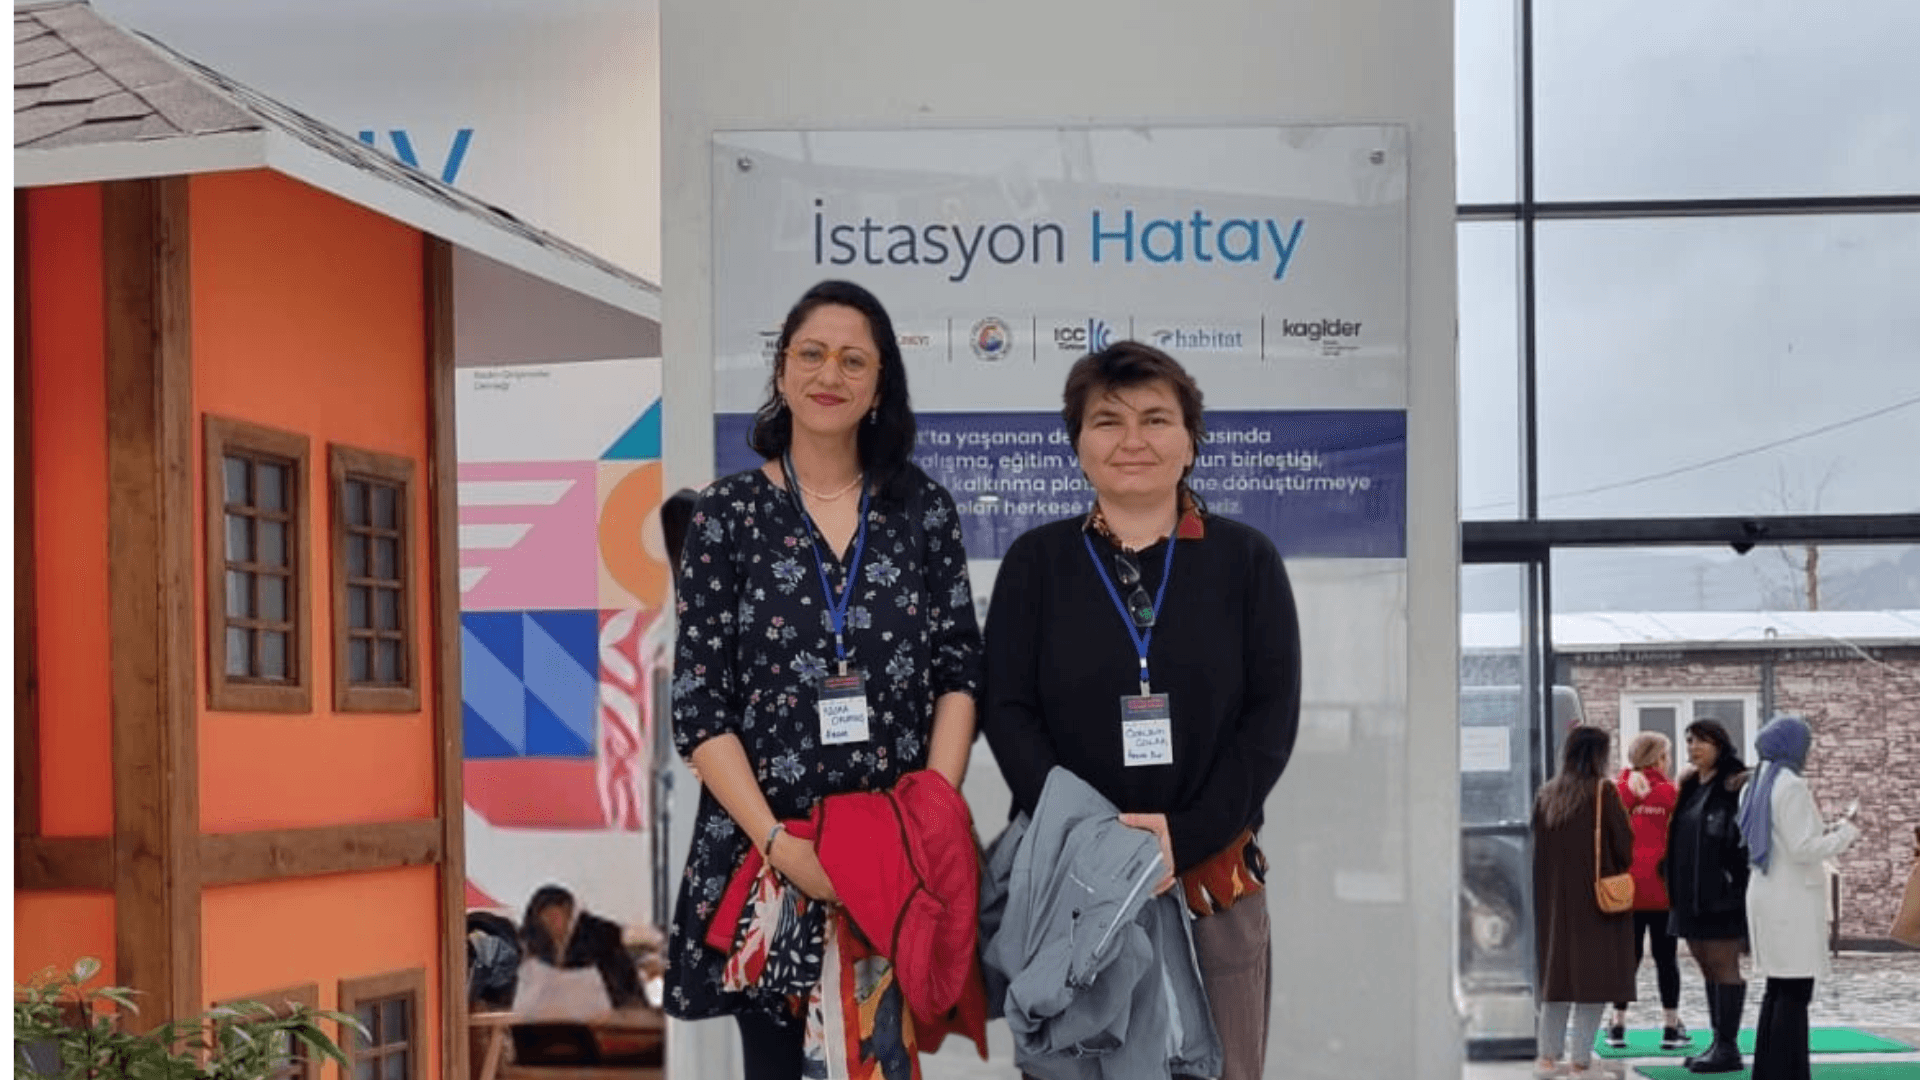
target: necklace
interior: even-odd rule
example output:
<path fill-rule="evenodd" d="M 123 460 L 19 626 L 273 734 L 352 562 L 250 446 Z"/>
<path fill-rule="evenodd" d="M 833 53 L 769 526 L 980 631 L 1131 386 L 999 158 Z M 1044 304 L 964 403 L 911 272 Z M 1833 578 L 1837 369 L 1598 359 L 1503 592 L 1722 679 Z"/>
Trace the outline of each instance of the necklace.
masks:
<path fill-rule="evenodd" d="M 796 473 L 796 481 L 804 494 L 820 501 L 834 501 L 842 497 L 861 483 L 864 475 L 857 475 L 854 479 L 837 491 L 830 494 L 818 492 L 806 485 L 803 481 L 799 481 Z"/>

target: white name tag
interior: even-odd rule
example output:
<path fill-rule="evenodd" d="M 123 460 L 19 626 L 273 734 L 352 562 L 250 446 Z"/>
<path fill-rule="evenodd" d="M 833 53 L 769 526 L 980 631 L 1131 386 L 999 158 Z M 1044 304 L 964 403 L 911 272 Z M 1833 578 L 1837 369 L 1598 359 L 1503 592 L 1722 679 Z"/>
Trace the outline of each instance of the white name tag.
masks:
<path fill-rule="evenodd" d="M 845 675 L 833 675 L 823 679 L 818 705 L 821 728 L 821 743 L 826 746 L 867 742 L 870 737 L 867 701 L 865 696 L 863 674 L 856 672 Z"/>
<path fill-rule="evenodd" d="M 1126 767 L 1165 765 L 1174 764 L 1169 696 L 1165 693 L 1121 697 L 1123 761 Z"/>

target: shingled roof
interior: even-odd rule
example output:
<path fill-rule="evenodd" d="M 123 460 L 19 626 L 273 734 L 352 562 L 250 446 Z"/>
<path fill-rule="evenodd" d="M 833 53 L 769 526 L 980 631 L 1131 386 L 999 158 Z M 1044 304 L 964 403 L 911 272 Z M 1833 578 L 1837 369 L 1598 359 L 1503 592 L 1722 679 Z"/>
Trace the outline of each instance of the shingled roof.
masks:
<path fill-rule="evenodd" d="M 395 159 L 357 139 L 171 49 L 151 37 L 121 27 L 100 16 L 85 0 L 56 0 L 15 7 L 15 186 L 24 187 L 249 168 L 272 168 L 446 239 L 653 319 L 659 319 L 658 286 Z M 564 261 L 574 272 L 542 272 L 557 270 Z"/>

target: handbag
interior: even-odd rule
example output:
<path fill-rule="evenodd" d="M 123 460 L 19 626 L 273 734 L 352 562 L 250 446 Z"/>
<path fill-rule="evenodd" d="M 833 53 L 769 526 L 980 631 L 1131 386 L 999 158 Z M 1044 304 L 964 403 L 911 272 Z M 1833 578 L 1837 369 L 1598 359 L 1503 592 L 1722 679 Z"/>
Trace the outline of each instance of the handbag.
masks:
<path fill-rule="evenodd" d="M 1889 931 L 1889 937 L 1905 945 L 1920 948 L 1920 826 L 1915 826 L 1915 863 L 1909 875 L 1902 901 Z"/>
<path fill-rule="evenodd" d="M 1634 883 L 1630 872 L 1604 876 L 1600 875 L 1601 863 L 1601 829 L 1604 806 L 1604 791 L 1607 781 L 1601 780 L 1596 791 L 1596 808 L 1594 838 L 1595 866 L 1595 894 L 1598 907 L 1603 913 L 1614 914 L 1625 912 L 1632 908 L 1634 900 Z"/>

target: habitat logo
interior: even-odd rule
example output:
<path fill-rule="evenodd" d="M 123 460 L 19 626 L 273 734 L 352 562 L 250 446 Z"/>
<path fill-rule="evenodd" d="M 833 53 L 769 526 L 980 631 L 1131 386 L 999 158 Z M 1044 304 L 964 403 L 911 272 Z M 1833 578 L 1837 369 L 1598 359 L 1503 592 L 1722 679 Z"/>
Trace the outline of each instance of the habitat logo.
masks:
<path fill-rule="evenodd" d="M 1013 332 L 1007 323 L 998 317 L 986 317 L 975 323 L 970 331 L 970 343 L 973 353 L 982 361 L 999 361 L 1011 356 L 1014 344 Z"/>
<path fill-rule="evenodd" d="M 1247 349 L 1249 336 L 1244 328 L 1202 325 L 1166 327 L 1151 330 L 1147 336 L 1149 341 L 1160 350 L 1171 352 L 1239 352 Z"/>
<path fill-rule="evenodd" d="M 1090 318 L 1072 322 L 1055 324 L 1051 329 L 1050 338 L 1055 348 L 1061 352 L 1079 354 L 1097 352 L 1106 348 L 1112 344 L 1114 333 L 1112 326 L 1104 320 L 1097 318 Z"/>

